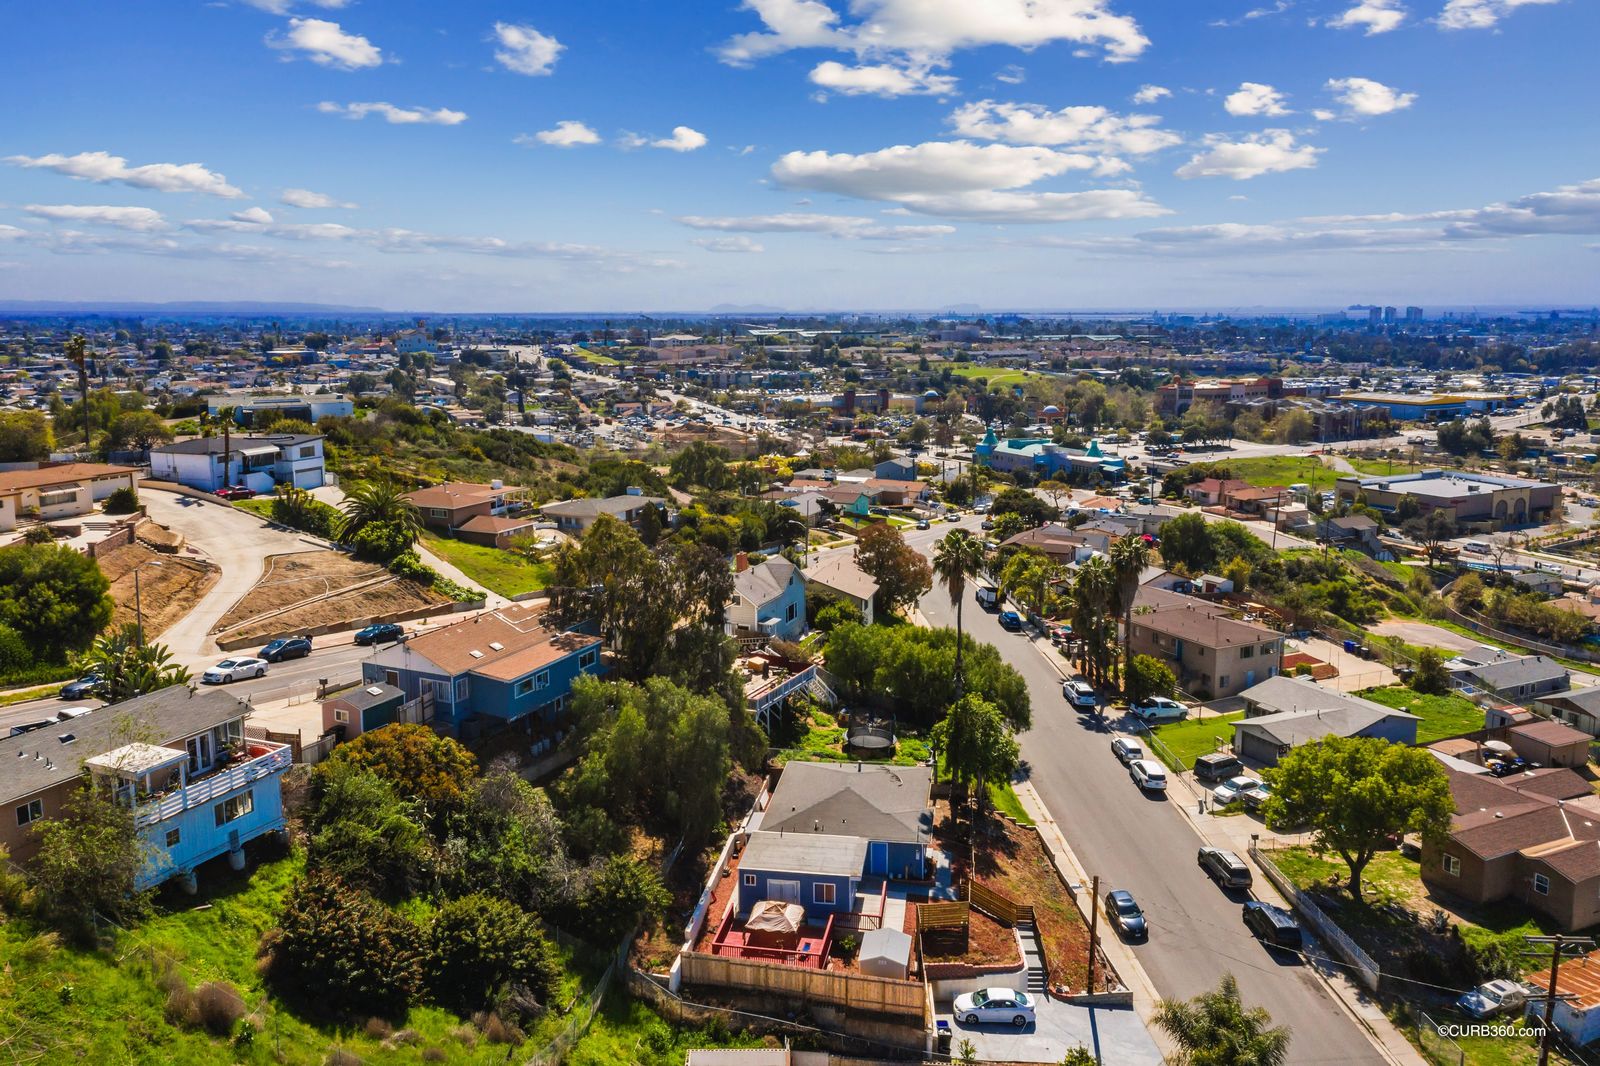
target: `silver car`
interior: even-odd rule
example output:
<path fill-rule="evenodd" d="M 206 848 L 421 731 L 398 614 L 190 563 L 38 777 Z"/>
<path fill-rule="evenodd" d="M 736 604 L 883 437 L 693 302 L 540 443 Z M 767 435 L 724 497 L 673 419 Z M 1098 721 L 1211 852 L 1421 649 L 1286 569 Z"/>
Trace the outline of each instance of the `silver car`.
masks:
<path fill-rule="evenodd" d="M 268 664 L 264 659 L 254 657 L 229 657 L 204 672 L 202 679 L 207 684 L 223 684 L 246 678 L 258 678 L 267 674 Z"/>
<path fill-rule="evenodd" d="M 1034 998 L 1024 991 L 1001 987 L 983 989 L 956 997 L 953 1004 L 953 1012 L 957 1020 L 970 1025 L 989 1023 L 1011 1024 L 1021 1029 L 1035 1020 L 1036 1004 Z"/>

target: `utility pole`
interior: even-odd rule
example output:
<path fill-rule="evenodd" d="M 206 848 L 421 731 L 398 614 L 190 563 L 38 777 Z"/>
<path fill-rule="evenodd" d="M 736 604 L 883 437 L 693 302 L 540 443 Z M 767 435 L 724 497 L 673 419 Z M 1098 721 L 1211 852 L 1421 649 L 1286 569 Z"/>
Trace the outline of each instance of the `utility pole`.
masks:
<path fill-rule="evenodd" d="M 1099 878 L 1096 874 L 1092 879 L 1090 907 L 1091 911 L 1090 924 L 1091 942 L 1088 963 L 1088 986 L 1087 991 L 1092 994 L 1095 987 L 1096 958 L 1098 951 L 1097 929 L 1099 909 Z"/>
<path fill-rule="evenodd" d="M 1544 998 L 1543 1027 L 1538 1065 L 1548 1066 L 1552 1039 L 1554 1007 L 1558 999 L 1571 999 L 1570 995 L 1561 994 L 1558 990 L 1559 965 L 1563 955 L 1571 949 L 1577 949 L 1579 953 L 1593 949 L 1596 943 L 1593 938 L 1558 934 L 1549 936 L 1525 936 L 1525 942 L 1533 949 L 1526 954 L 1542 954 L 1541 948 L 1550 948 L 1550 981 Z"/>

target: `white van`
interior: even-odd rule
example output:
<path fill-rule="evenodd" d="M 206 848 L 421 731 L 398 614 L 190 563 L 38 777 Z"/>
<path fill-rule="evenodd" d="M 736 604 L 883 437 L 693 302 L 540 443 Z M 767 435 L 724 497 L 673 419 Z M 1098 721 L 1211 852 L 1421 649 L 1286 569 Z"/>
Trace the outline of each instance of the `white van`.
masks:
<path fill-rule="evenodd" d="M 1493 549 L 1489 543 L 1480 541 L 1467 541 L 1464 546 L 1464 549 L 1469 552 L 1486 555 L 1491 554 Z"/>

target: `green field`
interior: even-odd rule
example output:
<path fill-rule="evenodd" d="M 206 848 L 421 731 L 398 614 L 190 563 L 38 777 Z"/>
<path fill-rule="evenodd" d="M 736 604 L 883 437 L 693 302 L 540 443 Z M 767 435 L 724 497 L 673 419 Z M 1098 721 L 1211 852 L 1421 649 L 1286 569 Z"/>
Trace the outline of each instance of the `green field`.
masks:
<path fill-rule="evenodd" d="M 1458 695 L 1422 695 L 1405 686 L 1395 685 L 1361 691 L 1358 695 L 1388 707 L 1405 710 L 1422 718 L 1418 725 L 1417 744 L 1428 744 L 1438 740 L 1459 735 L 1483 728 L 1485 719 L 1484 711 L 1467 699 Z"/>
<path fill-rule="evenodd" d="M 1006 367 L 991 367 L 968 364 L 958 364 L 950 366 L 953 375 L 969 379 L 985 378 L 990 387 L 1007 387 L 1022 384 L 1028 377 L 1040 375 L 1022 369 Z"/>
<path fill-rule="evenodd" d="M 1180 771 L 1191 767 L 1197 757 L 1217 751 L 1233 740 L 1233 723 L 1244 717 L 1243 711 L 1223 715 L 1209 714 L 1202 718 L 1192 718 L 1155 727 L 1154 735 L 1183 765 L 1175 766 L 1163 756 L 1160 749 L 1153 750 L 1173 770 Z"/>
<path fill-rule="evenodd" d="M 1346 457 L 1346 461 L 1361 474 L 1371 476 L 1382 476 L 1409 473 L 1431 468 L 1425 464 L 1415 464 L 1407 462 L 1355 457 Z"/>
<path fill-rule="evenodd" d="M 238 500 L 233 502 L 233 506 L 239 509 L 247 511 L 264 519 L 271 519 L 274 500 L 270 497 L 255 497 L 245 500 Z"/>
<path fill-rule="evenodd" d="M 424 533 L 422 540 L 423 547 L 460 570 L 475 583 L 490 591 L 509 598 L 544 588 L 551 578 L 551 567 L 545 563 L 533 563 L 505 550 Z"/>
<path fill-rule="evenodd" d="M 1021 825 L 1033 825 L 1034 821 L 1024 810 L 1011 782 L 1007 781 L 999 785 L 990 782 L 987 787 L 990 804 L 993 809 L 1008 816 Z"/>
<path fill-rule="evenodd" d="M 1226 467 L 1233 477 L 1259 487 L 1285 487 L 1299 483 L 1309 484 L 1315 491 L 1331 490 L 1340 472 L 1323 465 L 1318 457 L 1285 455 L 1234 459 L 1223 457 L 1208 461 Z"/>
<path fill-rule="evenodd" d="M 587 361 L 592 362 L 598 365 L 618 365 L 620 360 L 606 355 L 595 352 L 585 348 L 580 350 L 579 354 Z"/>

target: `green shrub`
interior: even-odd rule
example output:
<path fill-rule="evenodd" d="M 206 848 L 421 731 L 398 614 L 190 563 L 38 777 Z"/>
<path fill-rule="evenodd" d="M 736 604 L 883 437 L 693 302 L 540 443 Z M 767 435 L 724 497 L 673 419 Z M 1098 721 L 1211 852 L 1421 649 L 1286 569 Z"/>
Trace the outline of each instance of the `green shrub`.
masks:
<path fill-rule="evenodd" d="M 342 1015 L 397 1017 L 404 1015 L 422 987 L 422 938 L 415 925 L 368 895 L 351 888 L 335 877 L 315 873 L 298 882 L 287 899 L 277 927 L 264 938 L 265 976 L 278 994 L 328 1012 Z"/>
<path fill-rule="evenodd" d="M 817 612 L 813 628 L 826 632 L 831 631 L 835 626 L 847 623 L 860 623 L 862 619 L 861 612 L 852 604 L 842 600 L 827 605 Z"/>
<path fill-rule="evenodd" d="M 560 978 L 560 969 L 549 941 L 543 936 L 535 919 L 512 902 L 483 894 L 472 894 L 444 903 L 436 913 L 428 933 L 428 972 L 433 994 L 437 1001 L 460 1010 L 476 1010 L 488 1004 L 498 991 L 510 985 L 517 985 L 519 998 L 530 996 L 542 1004 Z"/>
<path fill-rule="evenodd" d="M 1177 682 L 1172 670 L 1154 657 L 1146 655 L 1135 655 L 1128 666 L 1126 680 L 1127 693 L 1130 700 L 1138 701 L 1154 696 L 1170 697 L 1176 692 Z"/>
<path fill-rule="evenodd" d="M 126 486 L 114 490 L 106 499 L 103 507 L 105 514 L 128 514 L 137 511 L 139 507 L 139 498 L 135 489 Z"/>
<path fill-rule="evenodd" d="M 358 557 L 386 564 L 411 548 L 415 538 L 411 533 L 392 523 L 374 522 L 362 527 L 349 542 Z"/>
<path fill-rule="evenodd" d="M 31 525 L 24 531 L 22 537 L 23 543 L 35 545 L 51 543 L 54 539 L 54 531 L 50 526 L 42 524 Z"/>

